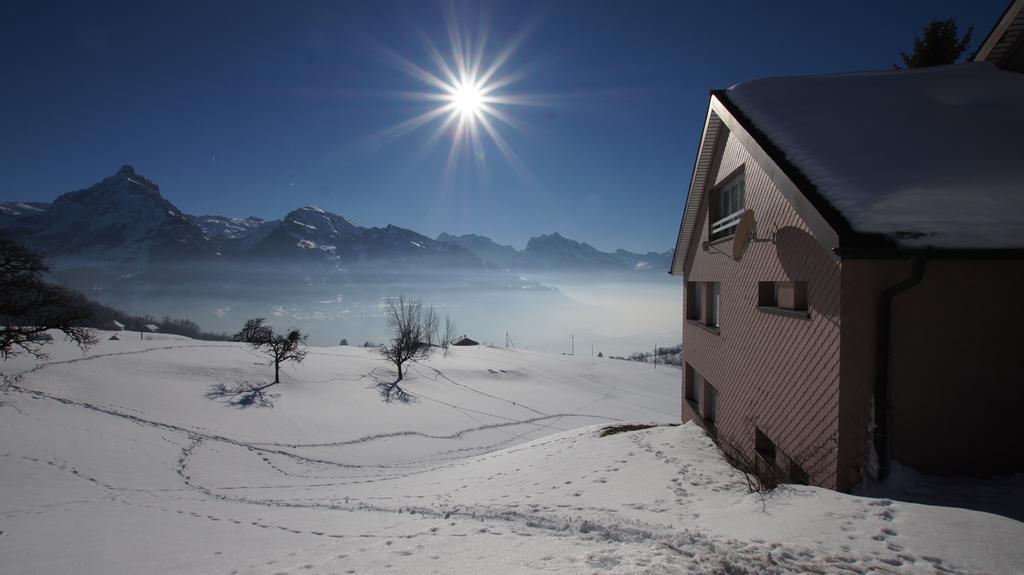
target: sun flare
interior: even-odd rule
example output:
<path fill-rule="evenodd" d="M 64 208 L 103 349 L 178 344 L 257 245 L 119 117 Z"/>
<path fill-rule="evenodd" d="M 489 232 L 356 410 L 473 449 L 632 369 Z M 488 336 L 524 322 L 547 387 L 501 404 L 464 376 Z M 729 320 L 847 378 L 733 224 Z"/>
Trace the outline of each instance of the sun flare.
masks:
<path fill-rule="evenodd" d="M 475 79 L 464 79 L 454 86 L 451 95 L 451 102 L 459 113 L 464 117 L 474 117 L 481 112 L 485 102 L 483 91 Z"/>
<path fill-rule="evenodd" d="M 472 159 L 480 170 L 485 170 L 486 148 L 492 145 L 515 170 L 528 179 L 533 176 L 501 132 L 507 127 L 523 133 L 524 125 L 511 114 L 513 107 L 550 105 L 546 98 L 538 95 L 508 93 L 508 88 L 530 75 L 529 67 L 508 70 L 512 57 L 532 32 L 536 21 L 525 24 L 504 43 L 492 46 L 486 25 L 482 23 L 476 34 L 468 33 L 450 5 L 445 15 L 450 45 L 443 51 L 424 36 L 424 49 L 430 65 L 425 66 L 384 48 L 379 51 L 383 61 L 394 68 L 423 83 L 425 89 L 402 93 L 406 99 L 431 103 L 422 113 L 390 127 L 371 138 L 372 145 L 400 137 L 430 125 L 435 127 L 424 143 L 422 154 L 442 140 L 451 141 L 444 177 L 449 182 L 461 158 Z"/>

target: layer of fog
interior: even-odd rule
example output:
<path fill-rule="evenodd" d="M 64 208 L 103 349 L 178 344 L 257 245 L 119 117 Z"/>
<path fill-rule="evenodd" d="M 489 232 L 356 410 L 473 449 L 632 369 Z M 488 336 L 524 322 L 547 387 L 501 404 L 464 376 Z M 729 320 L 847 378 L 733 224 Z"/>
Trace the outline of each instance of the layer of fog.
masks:
<path fill-rule="evenodd" d="M 248 265 L 162 268 L 143 275 L 91 269 L 65 262 L 57 268 L 57 279 L 100 302 L 133 314 L 191 319 L 208 332 L 235 333 L 247 318 L 262 316 L 278 328 L 297 327 L 308 333 L 311 345 L 335 345 L 345 338 L 351 346 L 386 339 L 386 328 L 380 300 L 401 295 L 417 298 L 458 322 L 458 331 L 480 342 L 502 346 L 509 340 L 517 347 L 554 353 L 571 353 L 574 335 L 576 354 L 622 355 L 681 342 L 682 281 L 660 273 L 569 273 L 547 272 L 535 274 L 494 271 L 387 269 L 358 270 Z"/>

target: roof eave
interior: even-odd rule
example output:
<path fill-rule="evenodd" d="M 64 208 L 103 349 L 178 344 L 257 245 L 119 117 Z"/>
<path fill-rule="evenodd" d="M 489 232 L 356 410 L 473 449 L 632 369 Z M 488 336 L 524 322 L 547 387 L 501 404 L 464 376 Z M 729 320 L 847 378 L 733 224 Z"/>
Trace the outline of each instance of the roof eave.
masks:
<path fill-rule="evenodd" d="M 1008 29 L 1017 17 L 1024 9 L 1024 0 L 1015 0 L 1009 4 L 986 38 L 982 43 L 975 56 L 973 61 L 990 61 L 990 55 L 1003 38 Z"/>
<path fill-rule="evenodd" d="M 688 253 L 685 243 L 689 243 L 689 232 L 692 228 L 696 218 L 696 213 L 699 209 L 700 194 L 703 190 L 713 157 L 720 125 L 714 115 L 710 102 L 698 147 L 698 153 L 695 157 L 690 186 L 685 201 L 669 274 L 675 276 L 679 276 L 683 274 Z"/>

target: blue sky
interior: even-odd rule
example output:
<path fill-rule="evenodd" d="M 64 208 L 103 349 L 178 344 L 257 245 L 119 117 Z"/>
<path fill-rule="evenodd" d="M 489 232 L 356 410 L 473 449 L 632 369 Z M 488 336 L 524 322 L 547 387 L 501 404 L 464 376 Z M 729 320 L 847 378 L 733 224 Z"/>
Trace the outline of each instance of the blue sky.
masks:
<path fill-rule="evenodd" d="M 498 106 L 518 124 L 499 131 L 522 162 L 520 169 L 486 138 L 479 154 L 464 158 L 447 174 L 450 133 L 428 148 L 432 125 L 397 137 L 387 129 L 437 105 L 402 95 L 430 87 L 387 63 L 388 52 L 435 72 L 424 38 L 448 54 L 444 4 L 430 0 L 400 1 L 334 2 L 66 2 L 27 1 L 6 4 L 0 28 L 0 200 L 50 201 L 62 193 L 86 187 L 128 163 L 161 186 L 164 196 L 188 213 L 276 218 L 297 207 L 312 203 L 368 226 L 395 224 L 425 233 L 480 233 L 521 248 L 530 236 L 556 231 L 604 249 L 665 250 L 674 242 L 710 90 L 765 76 L 892 68 L 929 19 L 955 17 L 963 29 L 974 25 L 976 46 L 1005 9 L 1006 0 L 947 1 L 771 2 L 597 1 L 458 3 L 453 7 L 463 31 L 474 32 L 482 19 L 488 26 L 484 63 L 525 28 L 531 32 L 501 70 L 525 74 L 501 92 L 532 98 L 531 106 Z"/>

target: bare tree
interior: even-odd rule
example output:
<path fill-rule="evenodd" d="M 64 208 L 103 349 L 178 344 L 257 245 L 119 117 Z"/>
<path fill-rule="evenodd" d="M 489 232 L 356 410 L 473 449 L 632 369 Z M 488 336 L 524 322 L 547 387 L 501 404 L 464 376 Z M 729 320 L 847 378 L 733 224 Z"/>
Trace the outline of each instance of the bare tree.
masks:
<path fill-rule="evenodd" d="M 446 358 L 450 352 L 451 343 L 455 339 L 457 332 L 457 327 L 455 322 L 451 317 L 446 315 L 445 318 L 445 325 L 441 343 L 441 347 L 443 348 Z"/>
<path fill-rule="evenodd" d="M 0 360 L 26 352 L 39 359 L 47 357 L 42 348 L 47 338 L 45 332 L 51 329 L 57 329 L 84 350 L 97 342 L 95 331 L 81 326 L 93 315 L 90 309 L 71 292 L 61 287 L 48 284 L 42 278 L 49 270 L 42 257 L 12 241 L 0 238 Z"/>
<path fill-rule="evenodd" d="M 247 321 L 240 332 L 234 336 L 235 340 L 247 343 L 255 350 L 260 352 L 269 357 L 268 364 L 274 365 L 275 375 L 274 382 L 265 387 L 279 383 L 279 373 L 281 363 L 288 361 L 299 363 L 303 360 L 307 351 L 302 347 L 308 337 L 297 329 L 293 328 L 286 334 L 277 334 L 271 326 L 265 324 L 265 318 L 257 317 Z"/>
<path fill-rule="evenodd" d="M 424 321 L 424 310 L 422 305 L 417 299 L 409 299 L 402 296 L 398 298 L 390 298 L 385 301 L 385 314 L 388 327 L 391 333 L 391 339 L 380 347 L 380 352 L 383 357 L 396 366 L 398 373 L 396 383 L 401 381 L 404 377 L 403 366 L 409 362 L 415 362 L 428 356 L 431 348 L 425 344 Z"/>
<path fill-rule="evenodd" d="M 265 318 L 261 317 L 248 319 L 241 330 L 233 336 L 233 340 L 246 343 L 251 343 L 255 341 L 261 341 L 270 337 L 273 333 L 272 328 L 265 324 Z"/>
<path fill-rule="evenodd" d="M 440 320 L 438 314 L 432 306 L 423 308 L 422 315 L 422 342 L 429 346 L 435 346 L 439 344 L 439 336 Z"/>

